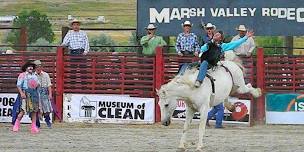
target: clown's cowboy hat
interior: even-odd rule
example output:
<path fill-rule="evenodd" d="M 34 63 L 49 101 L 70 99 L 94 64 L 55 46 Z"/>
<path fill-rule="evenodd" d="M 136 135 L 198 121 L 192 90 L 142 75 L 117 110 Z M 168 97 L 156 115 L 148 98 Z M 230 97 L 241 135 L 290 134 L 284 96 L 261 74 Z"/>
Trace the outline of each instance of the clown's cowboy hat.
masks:
<path fill-rule="evenodd" d="M 33 67 L 34 70 L 36 67 L 36 65 L 31 61 L 27 61 L 21 68 L 21 69 L 24 73 L 28 67 Z"/>
<path fill-rule="evenodd" d="M 33 62 L 36 66 L 40 66 L 42 64 L 40 60 L 36 60 Z"/>

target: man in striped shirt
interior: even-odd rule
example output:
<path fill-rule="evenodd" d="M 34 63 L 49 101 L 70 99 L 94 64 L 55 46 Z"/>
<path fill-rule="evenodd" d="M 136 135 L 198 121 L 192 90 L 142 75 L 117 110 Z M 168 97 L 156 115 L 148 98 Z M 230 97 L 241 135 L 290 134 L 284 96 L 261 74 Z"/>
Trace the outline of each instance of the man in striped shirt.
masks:
<path fill-rule="evenodd" d="M 85 32 L 80 30 L 80 21 L 74 19 L 71 24 L 72 28 L 73 29 L 69 31 L 64 38 L 62 45 L 65 46 L 67 46 L 69 48 L 71 56 L 72 55 L 81 55 L 81 54 L 85 55 L 89 52 L 90 46 L 89 48 L 89 43 L 88 38 Z"/>

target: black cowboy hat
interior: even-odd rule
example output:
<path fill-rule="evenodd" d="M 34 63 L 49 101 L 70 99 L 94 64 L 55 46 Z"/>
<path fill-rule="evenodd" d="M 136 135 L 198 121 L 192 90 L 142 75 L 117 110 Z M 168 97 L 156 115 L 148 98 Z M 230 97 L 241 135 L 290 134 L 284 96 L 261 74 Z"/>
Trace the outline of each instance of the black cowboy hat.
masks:
<path fill-rule="evenodd" d="M 33 67 L 34 70 L 36 67 L 36 65 L 31 61 L 27 61 L 21 68 L 24 73 L 28 67 Z"/>

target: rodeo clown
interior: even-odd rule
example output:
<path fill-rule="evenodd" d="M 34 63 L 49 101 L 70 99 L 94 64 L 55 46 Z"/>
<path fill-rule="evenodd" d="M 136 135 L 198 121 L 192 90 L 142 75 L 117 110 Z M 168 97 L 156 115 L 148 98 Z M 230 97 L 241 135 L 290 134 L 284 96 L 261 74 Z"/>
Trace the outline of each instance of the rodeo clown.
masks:
<path fill-rule="evenodd" d="M 12 116 L 13 116 L 12 122 L 13 126 L 13 130 L 14 132 L 18 132 L 20 128 L 20 122 L 23 117 L 24 113 L 29 113 L 32 121 L 31 128 L 31 133 L 35 134 L 39 132 L 39 130 L 36 125 L 37 113 L 39 110 L 39 96 L 37 88 L 40 86 L 38 78 L 35 73 L 35 71 L 36 65 L 28 60 L 22 67 L 22 73 L 19 74 L 17 82 L 17 88 L 19 93 L 15 103 L 14 102 L 13 108 L 13 112 Z"/>
<path fill-rule="evenodd" d="M 223 38 L 223 33 L 220 31 L 214 35 L 212 40 L 208 43 L 204 44 L 201 48 L 199 56 L 201 58 L 201 62 L 197 79 L 195 83 L 195 87 L 198 88 L 200 87 L 206 75 L 208 67 L 212 67 L 216 66 L 221 57 L 222 53 L 226 51 L 232 50 L 237 47 L 241 45 L 243 43 L 250 37 L 252 37 L 254 33 L 250 31 L 251 32 L 247 32 L 246 36 L 236 41 L 235 41 L 228 43 L 222 43 L 224 36 Z M 224 115 L 224 107 L 222 102 L 221 104 L 214 106 L 211 111 L 209 111 L 207 119 L 207 126 L 209 126 L 209 120 L 216 115 L 216 123 L 215 128 L 223 128 L 222 123 L 222 122 Z"/>
<path fill-rule="evenodd" d="M 40 60 L 36 60 L 33 62 L 36 66 L 36 74 L 38 78 L 40 85 L 38 88 L 40 105 L 40 112 L 44 117 L 48 128 L 51 128 L 50 114 L 53 110 L 51 102 L 52 98 L 52 90 L 51 85 L 52 87 L 51 80 L 49 74 L 43 71 L 42 68 L 42 64 Z M 37 126 L 40 127 L 40 122 L 38 118 L 37 121 Z"/>

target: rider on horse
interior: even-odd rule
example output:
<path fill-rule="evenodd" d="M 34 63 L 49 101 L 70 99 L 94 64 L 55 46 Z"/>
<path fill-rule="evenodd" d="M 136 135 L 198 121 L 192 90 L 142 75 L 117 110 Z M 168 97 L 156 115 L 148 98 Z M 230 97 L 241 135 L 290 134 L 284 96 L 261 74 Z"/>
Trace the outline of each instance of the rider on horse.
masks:
<path fill-rule="evenodd" d="M 208 67 L 208 65 L 212 66 L 216 66 L 218 61 L 220 60 L 220 57 L 223 52 L 232 50 L 237 47 L 239 46 L 247 40 L 248 38 L 253 36 L 253 32 L 252 31 L 248 31 L 246 35 L 242 38 L 236 41 L 235 41 L 228 43 L 222 43 L 223 39 L 223 34 L 222 32 L 218 32 L 214 35 L 212 40 L 208 43 L 205 44 L 201 47 L 199 57 L 201 57 L 201 65 L 200 63 L 199 73 L 196 80 L 195 85 L 196 88 L 200 87 L 206 75 Z"/>

